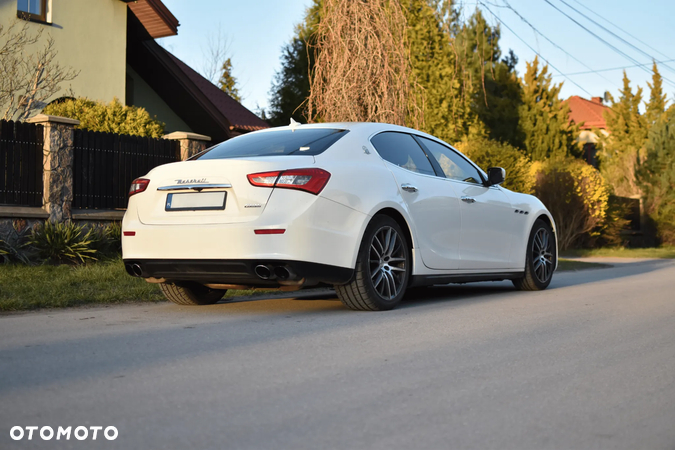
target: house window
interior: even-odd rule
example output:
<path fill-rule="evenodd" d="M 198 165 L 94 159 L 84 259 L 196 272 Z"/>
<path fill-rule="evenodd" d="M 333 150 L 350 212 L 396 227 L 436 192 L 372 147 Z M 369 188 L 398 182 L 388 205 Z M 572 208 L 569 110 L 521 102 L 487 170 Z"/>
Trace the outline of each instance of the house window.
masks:
<path fill-rule="evenodd" d="M 47 0 L 17 0 L 17 16 L 22 19 L 32 21 L 47 23 Z"/>

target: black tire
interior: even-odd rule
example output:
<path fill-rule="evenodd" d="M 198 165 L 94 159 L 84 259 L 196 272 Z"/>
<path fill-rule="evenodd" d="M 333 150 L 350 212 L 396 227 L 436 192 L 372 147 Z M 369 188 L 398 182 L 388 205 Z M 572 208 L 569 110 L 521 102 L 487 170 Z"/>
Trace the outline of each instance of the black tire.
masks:
<path fill-rule="evenodd" d="M 536 291 L 546 289 L 550 283 L 556 266 L 557 256 L 557 251 L 554 234 L 550 226 L 539 218 L 534 224 L 527 245 L 525 270 L 524 277 L 512 280 L 514 285 L 518 290 L 531 291 Z"/>
<path fill-rule="evenodd" d="M 192 282 L 185 282 L 176 284 L 170 283 L 160 283 L 159 286 L 162 292 L 167 299 L 172 302 L 179 305 L 209 305 L 218 302 L 225 294 L 227 290 L 218 290 L 208 288 L 198 283 Z"/>
<path fill-rule="evenodd" d="M 376 311 L 390 310 L 400 302 L 404 295 L 409 281 L 411 270 L 411 256 L 410 245 L 405 235 L 396 221 L 389 216 L 377 215 L 372 219 L 365 232 L 359 251 L 357 259 L 354 278 L 349 284 L 335 286 L 336 293 L 344 305 L 353 310 Z"/>

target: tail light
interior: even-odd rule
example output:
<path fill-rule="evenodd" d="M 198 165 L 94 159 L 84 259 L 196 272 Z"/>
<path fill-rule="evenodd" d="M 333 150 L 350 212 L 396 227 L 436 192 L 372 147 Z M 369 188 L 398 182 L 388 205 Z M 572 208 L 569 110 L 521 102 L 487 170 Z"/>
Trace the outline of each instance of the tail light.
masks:
<path fill-rule="evenodd" d="M 150 181 L 149 179 L 139 178 L 133 181 L 130 188 L 129 193 L 129 197 L 142 192 L 146 190 L 148 185 Z"/>
<path fill-rule="evenodd" d="M 305 191 L 317 195 L 323 190 L 330 178 L 331 174 L 323 169 L 308 168 L 306 169 L 297 169 L 250 174 L 247 176 L 250 183 L 255 186 L 294 189 Z"/>

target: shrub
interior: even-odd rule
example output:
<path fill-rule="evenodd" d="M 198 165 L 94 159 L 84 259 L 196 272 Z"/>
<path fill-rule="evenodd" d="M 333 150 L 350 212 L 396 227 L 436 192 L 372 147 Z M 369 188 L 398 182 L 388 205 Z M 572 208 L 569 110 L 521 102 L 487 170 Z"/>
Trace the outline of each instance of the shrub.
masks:
<path fill-rule="evenodd" d="M 55 263 L 82 263 L 88 260 L 96 260 L 95 254 L 96 254 L 97 237 L 94 229 L 85 230 L 85 227 L 76 225 L 71 222 L 63 223 L 55 223 L 47 220 L 42 226 L 37 225 L 33 229 L 27 240 L 27 245 L 31 246 L 43 260 Z"/>
<path fill-rule="evenodd" d="M 534 178 L 530 169 L 531 164 L 529 158 L 520 150 L 508 144 L 484 138 L 477 138 L 470 140 L 466 140 L 458 144 L 457 148 L 470 158 L 474 162 L 486 171 L 488 167 L 503 167 L 506 171 L 506 179 L 503 185 L 506 188 L 517 192 L 532 193 L 534 185 Z"/>
<path fill-rule="evenodd" d="M 92 247 L 96 251 L 97 256 L 114 258 L 121 254 L 121 222 L 113 222 L 106 226 L 93 226 L 91 231 L 93 236 Z"/>
<path fill-rule="evenodd" d="M 0 240 L 0 263 L 10 263 L 17 262 L 25 264 L 30 264 L 30 254 L 23 249 L 29 229 L 26 225 L 25 221 L 15 221 L 14 225 L 8 232 L 4 234 Z M 17 222 L 24 222 L 18 225 Z"/>
<path fill-rule="evenodd" d="M 555 221 L 560 250 L 565 250 L 580 242 L 593 240 L 598 237 L 607 220 L 608 203 L 610 191 L 609 186 L 596 169 L 582 161 L 574 159 L 552 159 L 534 166 L 536 173 L 535 195 L 547 206 Z"/>
<path fill-rule="evenodd" d="M 81 123 L 75 128 L 104 132 L 158 138 L 164 134 L 164 123 L 152 118 L 144 108 L 132 106 L 123 106 L 116 97 L 108 105 L 85 98 L 67 99 L 63 101 L 51 104 L 44 108 L 42 113 L 76 119 Z"/>
<path fill-rule="evenodd" d="M 671 107 L 651 129 L 646 145 L 646 156 L 637 173 L 644 194 L 646 210 L 651 219 L 655 222 L 659 239 L 666 244 L 675 245 L 675 106 Z"/>

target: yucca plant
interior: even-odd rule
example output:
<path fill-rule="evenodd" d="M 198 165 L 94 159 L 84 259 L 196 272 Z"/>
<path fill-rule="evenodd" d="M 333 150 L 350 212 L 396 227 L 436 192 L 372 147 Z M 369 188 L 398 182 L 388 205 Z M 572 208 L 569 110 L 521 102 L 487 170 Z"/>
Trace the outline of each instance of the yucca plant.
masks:
<path fill-rule="evenodd" d="M 78 226 L 71 222 L 61 223 L 55 223 L 47 220 L 44 225 L 34 227 L 30 235 L 27 240 L 27 246 L 32 247 L 42 259 L 57 263 L 67 262 L 74 263 L 83 263 L 89 260 L 96 260 L 96 234 L 94 229 L 86 230 L 84 226 Z"/>
<path fill-rule="evenodd" d="M 92 242 L 91 247 L 102 257 L 106 257 L 113 258 L 118 256 L 121 252 L 121 224 L 118 222 L 113 222 L 106 226 L 100 224 L 96 225 L 92 225 L 90 229 Z"/>
<path fill-rule="evenodd" d="M 21 240 L 23 239 L 23 235 L 19 234 L 17 240 L 16 238 L 14 244 L 9 240 L 0 239 L 0 264 L 6 264 L 14 262 L 17 262 L 25 264 L 30 264 L 30 259 L 29 254 L 21 249 Z"/>

